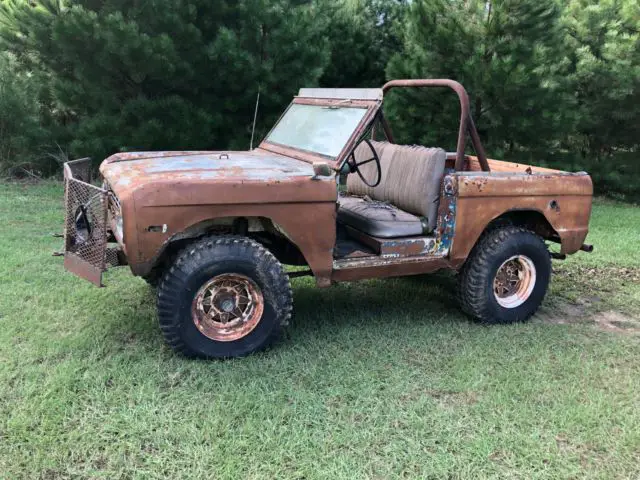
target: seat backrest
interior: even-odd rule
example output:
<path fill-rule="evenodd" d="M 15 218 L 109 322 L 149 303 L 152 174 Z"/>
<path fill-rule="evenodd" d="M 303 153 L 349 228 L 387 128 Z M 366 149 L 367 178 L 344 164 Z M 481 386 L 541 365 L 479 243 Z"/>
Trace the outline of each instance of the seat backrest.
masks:
<path fill-rule="evenodd" d="M 446 152 L 440 148 L 430 148 L 419 146 L 396 145 L 386 142 L 371 141 L 381 161 L 382 173 L 382 179 L 379 185 L 373 188 L 367 186 L 357 174 L 350 174 L 347 179 L 347 192 L 352 195 L 367 196 L 373 199 L 387 202 L 401 209 L 418 216 L 426 217 L 429 230 L 433 230 L 436 226 L 437 212 L 440 193 L 440 185 L 444 172 L 446 157 Z M 364 142 L 357 147 L 355 154 L 356 161 L 362 161 L 371 158 L 372 153 L 368 145 Z M 373 181 L 376 177 L 376 169 L 375 162 L 371 162 L 360 167 L 363 174 L 368 180 Z"/>

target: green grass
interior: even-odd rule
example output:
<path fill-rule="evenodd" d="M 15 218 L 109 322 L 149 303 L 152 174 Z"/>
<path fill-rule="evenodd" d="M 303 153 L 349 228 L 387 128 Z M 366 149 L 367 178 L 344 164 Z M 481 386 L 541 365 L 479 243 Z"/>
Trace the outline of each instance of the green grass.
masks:
<path fill-rule="evenodd" d="M 106 274 L 107 288 L 99 289 L 63 271 L 61 259 L 50 256 L 62 243 L 49 233 L 62 231 L 62 189 L 57 183 L 34 186 L 0 184 L 0 478 L 163 478 L 631 478 L 640 478 L 640 336 L 602 330 L 591 318 L 596 312 L 614 310 L 636 317 L 640 300 L 638 243 L 640 208 L 609 202 L 595 204 L 590 240 L 597 247 L 593 255 L 579 254 L 556 266 L 557 272 L 542 314 L 526 325 L 488 328 L 470 322 L 458 312 L 452 293 L 455 279 L 447 274 L 339 285 L 325 290 L 314 289 L 309 279 L 293 280 L 296 315 L 285 339 L 270 351 L 236 361 L 190 361 L 173 354 L 164 344 L 155 319 L 153 291 L 123 268 Z M 563 325 L 557 321 L 570 306 L 576 307 Z"/>

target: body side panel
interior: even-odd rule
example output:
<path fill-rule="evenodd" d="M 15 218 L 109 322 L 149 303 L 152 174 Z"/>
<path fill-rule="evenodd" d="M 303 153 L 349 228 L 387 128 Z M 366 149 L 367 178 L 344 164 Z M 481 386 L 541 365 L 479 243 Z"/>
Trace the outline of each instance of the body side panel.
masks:
<path fill-rule="evenodd" d="M 262 217 L 269 218 L 283 229 L 291 241 L 299 248 L 315 275 L 318 283 L 328 282 L 331 272 L 336 232 L 336 187 L 333 179 L 317 181 L 307 178 L 297 183 L 271 183 L 249 184 L 173 183 L 169 185 L 146 185 L 135 191 L 136 224 L 125 224 L 125 233 L 131 270 L 137 275 L 144 275 L 150 270 L 168 242 L 174 237 L 195 225 L 208 220 L 227 217 Z M 153 226 L 162 227 L 153 231 L 148 230 Z"/>
<path fill-rule="evenodd" d="M 336 262 L 332 277 L 332 281 L 336 282 L 345 281 L 352 281 L 375 278 L 380 278 L 415 275 L 435 272 L 442 269 L 451 268 L 449 261 L 445 258 L 431 255 L 432 256 L 412 257 L 397 259 L 371 258 L 354 259 L 346 261 Z"/>
<path fill-rule="evenodd" d="M 586 238 L 591 210 L 593 188 L 590 177 L 585 174 L 548 173 L 530 175 L 514 174 L 499 175 L 493 174 L 471 175 L 459 174 L 456 228 L 450 259 L 454 266 L 460 266 L 466 259 L 482 233 L 490 222 L 505 213 L 513 211 L 536 211 L 541 213 L 561 238 L 561 253 L 570 254 L 578 250 Z"/>

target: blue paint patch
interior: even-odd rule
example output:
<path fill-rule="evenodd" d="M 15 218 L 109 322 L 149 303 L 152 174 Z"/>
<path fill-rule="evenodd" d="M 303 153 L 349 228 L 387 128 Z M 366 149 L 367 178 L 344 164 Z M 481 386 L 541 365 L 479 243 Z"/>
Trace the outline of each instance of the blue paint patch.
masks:
<path fill-rule="evenodd" d="M 446 256 L 449 252 L 453 243 L 456 221 L 457 190 L 457 186 L 452 177 L 448 176 L 444 180 L 441 195 L 442 201 L 446 203 L 446 208 L 439 214 L 436 233 L 437 239 L 432 253 L 435 255 Z"/>
<path fill-rule="evenodd" d="M 214 176 L 232 176 L 244 174 L 248 177 L 262 178 L 270 174 L 276 177 L 285 177 L 314 175 L 311 165 L 301 161 L 277 156 L 233 154 L 221 159 L 214 155 L 208 156 L 174 157 L 130 162 L 135 168 L 137 163 L 143 163 L 142 167 L 144 172 L 150 174 L 182 173 L 199 171 Z"/>
<path fill-rule="evenodd" d="M 455 229 L 456 217 L 456 197 L 451 197 L 446 214 L 442 216 L 442 233 L 437 245 L 437 253 L 444 255 L 448 254 L 453 242 Z"/>

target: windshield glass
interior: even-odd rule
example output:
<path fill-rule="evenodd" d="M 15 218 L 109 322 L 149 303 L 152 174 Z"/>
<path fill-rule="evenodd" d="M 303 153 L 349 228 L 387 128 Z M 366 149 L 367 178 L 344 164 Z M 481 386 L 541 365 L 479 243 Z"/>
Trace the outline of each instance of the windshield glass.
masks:
<path fill-rule="evenodd" d="M 267 137 L 266 141 L 324 155 L 335 159 L 342 150 L 355 129 L 366 113 L 366 108 L 315 106 L 317 105 L 292 104 L 278 123 Z"/>

